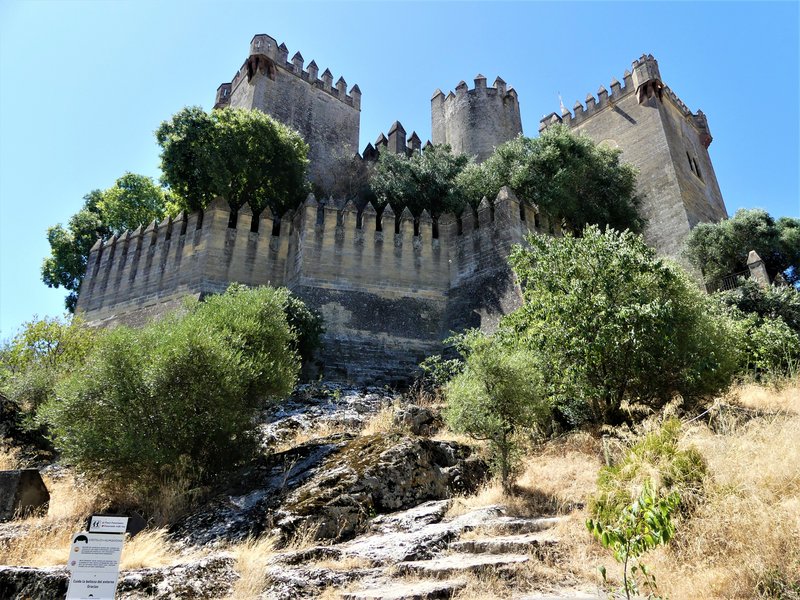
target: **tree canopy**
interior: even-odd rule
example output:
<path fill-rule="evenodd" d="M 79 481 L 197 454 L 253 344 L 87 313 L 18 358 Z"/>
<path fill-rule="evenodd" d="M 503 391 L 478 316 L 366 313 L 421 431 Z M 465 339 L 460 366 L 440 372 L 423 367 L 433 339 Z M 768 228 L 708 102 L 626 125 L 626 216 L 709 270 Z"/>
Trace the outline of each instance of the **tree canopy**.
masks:
<path fill-rule="evenodd" d="M 775 219 L 762 209 L 739 209 L 732 218 L 715 223 L 702 223 L 697 225 L 687 238 L 685 252 L 689 261 L 703 272 L 707 282 L 713 285 L 726 276 L 747 271 L 747 258 L 750 251 L 755 250 L 763 260 L 771 278 L 782 272 L 790 283 L 800 281 L 800 219 L 785 217 Z"/>
<path fill-rule="evenodd" d="M 62 287 L 69 291 L 64 303 L 69 311 L 74 311 L 78 292 L 85 273 L 89 252 L 98 238 L 105 239 L 156 219 L 161 220 L 166 214 L 168 198 L 163 189 L 146 176 L 126 172 L 113 186 L 105 190 L 94 190 L 85 196 L 83 207 L 69 219 L 66 228 L 60 223 L 48 229 L 47 236 L 51 252 L 42 264 L 42 279 L 47 286 L 55 288 Z"/>
<path fill-rule="evenodd" d="M 597 145 L 586 136 L 576 136 L 563 126 L 547 128 L 538 138 L 518 137 L 499 146 L 485 162 L 479 165 L 464 155 L 454 155 L 448 145 L 427 147 L 422 153 L 409 156 L 382 153 L 371 177 L 371 184 L 380 204 L 391 204 L 395 211 L 408 207 L 415 216 L 425 209 L 435 216 L 447 211 L 460 214 L 468 205 L 475 209 L 484 196 L 492 203 L 503 186 L 508 186 L 520 197 L 537 205 L 540 211 L 552 218 L 563 222 L 569 230 L 579 235 L 584 226 L 593 224 L 641 233 L 645 223 L 639 212 L 640 198 L 635 194 L 636 174 L 633 167 L 619 163 L 620 151 Z"/>
<path fill-rule="evenodd" d="M 175 195 L 177 208 L 189 211 L 202 209 L 217 196 L 224 197 L 235 210 L 247 202 L 256 214 L 268 207 L 280 216 L 303 203 L 309 189 L 306 177 L 308 146 L 299 134 L 260 111 L 228 108 L 206 112 L 199 107 L 187 107 L 160 125 L 156 132 L 156 139 L 161 148 L 161 165 L 164 182 Z"/>
<path fill-rule="evenodd" d="M 381 153 L 371 178 L 371 186 L 380 206 L 391 205 L 396 214 L 408 207 L 413 216 L 418 216 L 426 209 L 434 218 L 445 212 L 460 213 L 463 207 L 463 200 L 455 180 L 470 160 L 466 155 L 454 155 L 449 145 L 427 146 L 422 152 L 408 156 L 386 152 Z"/>
<path fill-rule="evenodd" d="M 620 231 L 627 229 L 637 233 L 642 231 L 645 223 L 639 212 L 641 200 L 635 193 L 636 173 L 632 166 L 620 163 L 620 151 L 595 144 L 589 137 L 572 134 L 566 126 L 553 126 L 543 131 L 537 139 L 520 136 L 497 147 L 492 155 L 480 167 L 483 175 L 480 188 L 470 196 L 484 195 L 493 200 L 502 186 L 507 185 L 520 197 L 537 205 L 540 210 L 550 217 L 563 221 L 568 228 L 577 234 L 587 225 L 609 226 Z"/>
<path fill-rule="evenodd" d="M 524 305 L 503 319 L 504 333 L 511 345 L 525 347 L 539 359 L 549 399 L 567 420 L 575 423 L 585 419 L 603 423 L 620 422 L 623 403 L 657 407 L 669 401 L 676 392 L 690 398 L 715 392 L 728 384 L 738 364 L 738 341 L 734 326 L 679 268 L 663 263 L 637 234 L 587 227 L 581 238 L 571 237 L 529 236 L 529 248 L 516 247 L 510 261 L 523 287 Z"/>

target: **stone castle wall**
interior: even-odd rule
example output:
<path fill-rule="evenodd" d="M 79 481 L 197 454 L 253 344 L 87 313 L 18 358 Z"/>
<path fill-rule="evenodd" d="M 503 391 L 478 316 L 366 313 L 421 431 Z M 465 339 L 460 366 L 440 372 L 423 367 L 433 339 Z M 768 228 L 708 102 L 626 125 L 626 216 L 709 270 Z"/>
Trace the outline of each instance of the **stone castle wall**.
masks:
<path fill-rule="evenodd" d="M 493 331 L 500 317 L 519 305 L 520 297 L 506 260 L 512 244 L 522 242 L 528 231 L 537 231 L 532 208 L 521 203 L 505 188 L 492 205 L 484 200 L 476 214 L 467 214 L 462 220 L 448 214 L 435 221 L 425 213 L 416 221 L 407 210 L 396 216 L 389 207 L 380 214 L 369 204 L 360 214 L 351 202 L 339 210 L 331 203 L 317 203 L 311 196 L 301 208 L 277 221 L 268 211 L 254 220 L 247 205 L 232 215 L 227 203 L 218 198 L 204 211 L 150 225 L 94 245 L 76 311 L 92 322 L 139 324 L 178 306 L 181 298 L 223 292 L 232 281 L 250 285 L 285 285 L 324 315 L 326 330 L 320 359 L 327 377 L 344 380 L 386 382 L 402 380 L 426 356 L 441 350 L 441 341 L 452 331 L 474 326 Z"/>

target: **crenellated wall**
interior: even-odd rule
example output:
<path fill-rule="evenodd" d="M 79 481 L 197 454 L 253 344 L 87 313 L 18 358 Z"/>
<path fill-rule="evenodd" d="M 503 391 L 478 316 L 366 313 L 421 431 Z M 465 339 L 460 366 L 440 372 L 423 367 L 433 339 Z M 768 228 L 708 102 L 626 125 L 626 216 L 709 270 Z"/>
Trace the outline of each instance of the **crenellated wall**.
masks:
<path fill-rule="evenodd" d="M 225 200 L 217 199 L 203 212 L 177 216 L 94 245 L 76 309 L 87 321 L 138 324 L 177 306 L 184 296 L 200 297 L 225 290 L 230 283 L 285 285 L 322 313 L 327 330 L 320 359 L 328 377 L 356 381 L 392 381 L 404 379 L 424 357 L 441 349 L 441 341 L 453 330 L 475 327 L 493 330 L 500 316 L 517 307 L 520 297 L 506 260 L 512 244 L 522 242 L 528 231 L 538 231 L 533 207 L 519 202 L 505 187 L 492 204 L 485 198 L 475 214 L 445 215 L 435 220 L 424 211 L 416 220 L 407 209 L 396 215 L 390 206 L 379 212 L 369 203 L 360 213 L 351 201 L 338 210 L 333 202 L 317 202 L 311 195 L 300 209 L 279 219 L 267 211 L 255 217 L 247 204 L 233 215 Z"/>
<path fill-rule="evenodd" d="M 662 82 L 657 62 L 652 55 L 644 55 L 632 63 L 632 71 L 625 71 L 622 84 L 615 79 L 611 81 L 611 94 L 601 85 L 596 98 L 589 93 L 585 105 L 577 101 L 572 112 L 562 107 L 562 116 L 552 113 L 541 120 L 540 131 L 555 123 L 561 122 L 578 132 L 587 135 L 595 141 L 622 150 L 621 159 L 638 169 L 637 189 L 643 200 L 642 211 L 648 222 L 644 238 L 660 253 L 685 263 L 682 255 L 683 243 L 690 230 L 699 222 L 716 222 L 728 216 L 708 150 L 712 139 L 706 118 L 702 111 L 693 114 L 673 91 Z"/>

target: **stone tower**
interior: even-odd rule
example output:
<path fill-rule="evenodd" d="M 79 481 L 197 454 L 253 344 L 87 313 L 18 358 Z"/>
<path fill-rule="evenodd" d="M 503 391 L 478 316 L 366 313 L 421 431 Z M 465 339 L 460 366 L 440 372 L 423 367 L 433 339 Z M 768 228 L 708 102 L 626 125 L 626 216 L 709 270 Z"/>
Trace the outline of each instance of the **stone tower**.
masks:
<path fill-rule="evenodd" d="M 299 132 L 309 145 L 309 179 L 325 189 L 330 182 L 326 180 L 340 157 L 351 157 L 358 152 L 361 94 L 359 87 L 355 85 L 347 93 L 347 85 L 343 77 L 339 77 L 334 86 L 332 73 L 327 68 L 320 77 L 317 64 L 313 61 L 304 69 L 304 60 L 299 51 L 288 61 L 288 49 L 269 35 L 259 34 L 251 40 L 249 56 L 230 83 L 223 83 L 217 90 L 215 108 L 236 107 L 261 110 Z"/>
<path fill-rule="evenodd" d="M 471 91 L 463 80 L 456 86 L 455 93 L 451 91 L 446 97 L 439 88 L 435 91 L 431 101 L 432 129 L 432 143 L 437 144 L 449 144 L 454 152 L 477 156 L 477 161 L 483 161 L 492 154 L 494 147 L 517 136 L 522 130 L 518 97 L 514 88 L 508 89 L 505 82 L 498 76 L 494 83 L 494 87 L 487 87 L 484 75 L 479 75 L 474 79 L 475 87 Z"/>
<path fill-rule="evenodd" d="M 637 189 L 643 199 L 643 212 L 648 221 L 645 238 L 659 253 L 680 260 L 684 239 L 691 229 L 700 222 L 716 222 L 728 217 L 708 151 L 712 138 L 705 115 L 700 110 L 694 113 L 662 82 L 657 62 L 652 55 L 645 55 L 632 63 L 632 72 L 626 71 L 622 85 L 614 78 L 611 83 L 611 94 L 601 85 L 596 99 L 589 93 L 585 107 L 577 101 L 573 113 L 563 108 L 561 117 L 553 112 L 541 121 L 540 130 L 560 121 L 579 133 L 586 134 L 596 142 L 623 150 L 620 158 L 638 168 Z"/>

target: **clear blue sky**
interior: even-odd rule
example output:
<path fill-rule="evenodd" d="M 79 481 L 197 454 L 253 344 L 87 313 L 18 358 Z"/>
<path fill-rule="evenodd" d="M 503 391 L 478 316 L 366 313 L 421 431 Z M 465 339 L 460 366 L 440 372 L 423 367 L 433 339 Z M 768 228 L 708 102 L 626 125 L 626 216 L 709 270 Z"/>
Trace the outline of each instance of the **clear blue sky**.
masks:
<path fill-rule="evenodd" d="M 798 189 L 799 6 L 797 2 L 561 3 L 518 2 L 512 3 L 310 3 L 137 1 L 0 1 L 0 338 L 7 338 L 34 315 L 57 315 L 63 311 L 64 291 L 48 289 L 40 280 L 40 265 L 47 252 L 46 227 L 66 220 L 81 207 L 83 196 L 92 189 L 109 187 L 125 170 L 159 177 L 158 150 L 152 131 L 186 104 L 211 108 L 217 86 L 230 79 L 247 56 L 251 36 L 266 32 L 302 55 L 362 89 L 361 148 L 398 119 L 425 140 L 430 136 L 430 98 L 436 87 L 446 91 L 482 72 L 491 83 L 498 74 L 518 90 L 525 134 L 536 135 L 539 118 L 559 107 L 559 91 L 567 107 L 621 75 L 641 53 L 651 53 L 658 59 L 663 80 L 693 109 L 706 112 L 714 139 L 710 151 L 728 211 L 744 207 L 763 207 L 775 216 L 800 216 Z"/>

